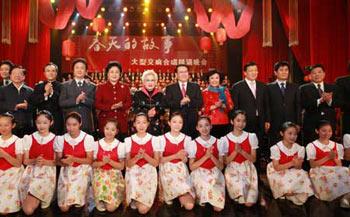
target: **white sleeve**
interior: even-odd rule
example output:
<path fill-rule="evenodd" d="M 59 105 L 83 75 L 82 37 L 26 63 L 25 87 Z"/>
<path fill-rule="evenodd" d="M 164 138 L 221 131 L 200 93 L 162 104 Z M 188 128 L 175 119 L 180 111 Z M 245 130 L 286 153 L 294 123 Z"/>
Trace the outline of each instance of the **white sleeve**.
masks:
<path fill-rule="evenodd" d="M 343 160 L 344 156 L 344 149 L 342 144 L 336 143 L 337 147 L 337 151 L 338 157 L 339 160 Z"/>
<path fill-rule="evenodd" d="M 15 152 L 16 156 L 18 154 L 23 154 L 23 139 L 17 139 L 15 143 Z"/>
<path fill-rule="evenodd" d="M 298 154 L 298 158 L 305 159 L 305 148 L 301 146 L 299 146 Z"/>
<path fill-rule="evenodd" d="M 249 133 L 249 141 L 252 149 L 257 149 L 259 148 L 258 139 L 255 133 Z"/>
<path fill-rule="evenodd" d="M 343 138 L 343 144 L 345 149 L 346 149 L 350 148 L 350 134 L 345 134 Z"/>
<path fill-rule="evenodd" d="M 63 152 L 64 139 L 64 135 L 62 136 L 58 136 L 55 138 L 54 145 L 54 151 L 57 152 Z"/>
<path fill-rule="evenodd" d="M 159 144 L 159 148 L 161 152 L 164 152 L 166 143 L 166 141 L 164 137 L 164 135 L 158 137 Z"/>
<path fill-rule="evenodd" d="M 98 141 L 96 141 L 94 147 L 93 153 L 93 157 L 96 161 L 97 157 L 97 156 L 99 148 L 98 145 L 99 147 Z"/>
<path fill-rule="evenodd" d="M 23 144 L 23 151 L 29 151 L 31 147 L 32 143 L 32 136 L 30 135 L 25 135 L 22 140 Z"/>
<path fill-rule="evenodd" d="M 197 148 L 196 143 L 197 142 L 193 141 L 188 145 L 188 147 L 186 151 L 188 153 L 188 157 L 191 158 L 195 158 L 196 153 L 197 149 L 196 151 Z"/>
<path fill-rule="evenodd" d="M 188 149 L 190 148 L 192 140 L 191 137 L 190 137 L 186 135 L 185 137 L 184 146 L 184 150 L 187 152 Z"/>
<path fill-rule="evenodd" d="M 131 149 L 131 143 L 132 145 L 131 141 L 131 137 L 127 137 L 126 139 L 125 137 L 124 144 L 125 154 L 126 154 L 130 153 Z"/>
<path fill-rule="evenodd" d="M 84 141 L 84 147 L 86 152 L 89 152 L 94 151 L 94 147 L 95 143 L 93 136 L 89 135 L 86 135 Z"/>
<path fill-rule="evenodd" d="M 273 145 L 270 149 L 270 159 L 275 160 L 280 160 L 280 151 L 278 147 L 276 146 L 278 145 Z"/>
<path fill-rule="evenodd" d="M 226 135 L 225 137 L 221 137 L 218 142 L 218 145 L 219 155 L 222 156 L 226 155 L 228 152 L 228 141 Z"/>
<path fill-rule="evenodd" d="M 159 137 L 155 136 L 152 136 L 152 145 L 154 152 L 161 152 L 163 151 L 160 145 L 160 141 Z"/>
<path fill-rule="evenodd" d="M 314 145 L 311 143 L 309 143 L 306 147 L 307 160 L 314 160 L 316 157 L 316 151 Z"/>
<path fill-rule="evenodd" d="M 126 156 L 125 151 L 125 143 L 119 143 L 117 150 L 118 154 L 118 159 L 125 159 Z"/>

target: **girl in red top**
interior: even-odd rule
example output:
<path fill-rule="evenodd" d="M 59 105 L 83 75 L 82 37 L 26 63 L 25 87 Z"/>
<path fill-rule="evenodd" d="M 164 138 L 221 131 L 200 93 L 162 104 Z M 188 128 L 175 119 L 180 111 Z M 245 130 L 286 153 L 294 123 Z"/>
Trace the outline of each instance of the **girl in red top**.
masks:
<path fill-rule="evenodd" d="M 50 132 L 50 128 L 53 124 L 53 118 L 51 113 L 45 110 L 41 110 L 36 116 L 35 123 L 37 128 L 36 132 L 30 135 L 25 135 L 23 139 L 24 159 L 24 164 L 27 166 L 22 177 L 20 185 L 20 196 L 23 210 L 26 215 L 32 215 L 39 205 L 44 209 L 49 207 L 53 197 L 56 185 L 56 167 L 54 145 L 55 135 Z"/>
<path fill-rule="evenodd" d="M 80 130 L 82 122 L 80 114 L 73 112 L 67 115 L 65 120 L 67 133 L 62 136 L 57 137 L 54 145 L 54 149 L 57 154 L 57 159 L 59 159 L 61 166 L 58 182 L 57 194 L 58 200 L 58 204 L 62 212 L 68 212 L 71 206 L 81 207 L 85 205 L 87 192 L 91 176 L 91 164 L 93 160 L 93 156 L 94 138 L 86 133 Z"/>
<path fill-rule="evenodd" d="M 313 196 L 313 191 L 309 177 L 307 172 L 302 169 L 302 165 L 305 154 L 305 148 L 295 143 L 296 141 L 298 132 L 297 125 L 291 122 L 285 122 L 283 125 L 280 133 L 283 138 L 282 140 L 270 148 L 272 162 L 267 165 L 267 176 L 274 198 L 287 199 L 298 205 L 303 205 L 312 194 Z"/>
<path fill-rule="evenodd" d="M 192 142 L 187 151 L 190 159 L 191 178 L 193 182 L 197 199 L 200 205 L 207 203 L 213 206 L 214 210 L 218 212 L 224 209 L 225 199 L 225 180 L 221 171 L 223 168 L 223 157 L 219 148 L 217 139 L 209 134 L 212 127 L 209 117 L 203 116 L 198 119 L 196 128 L 200 135 Z"/>
<path fill-rule="evenodd" d="M 93 169 L 93 176 L 92 185 L 94 194 L 94 198 L 96 207 L 99 211 L 104 211 L 113 212 L 117 209 L 124 199 L 125 191 L 125 185 L 123 176 L 121 171 L 124 169 L 124 164 L 125 152 L 123 144 L 115 138 L 118 132 L 118 125 L 116 119 L 108 119 L 104 127 L 104 133 L 105 137 L 97 142 L 96 141 L 95 148 L 94 157 L 95 161 L 92 165 Z"/>
<path fill-rule="evenodd" d="M 162 191 L 162 196 L 164 200 L 167 204 L 171 204 L 173 199 L 178 198 L 181 204 L 185 209 L 190 210 L 194 207 L 194 199 L 195 195 L 194 190 L 186 164 L 187 162 L 187 154 L 185 150 L 187 149 L 191 142 L 191 137 L 184 135 L 181 131 L 183 124 L 183 119 L 181 113 L 175 112 L 171 115 L 168 123 L 171 131 L 159 137 L 162 151 L 160 163 L 159 170 L 160 183 Z"/>
<path fill-rule="evenodd" d="M 137 208 L 139 213 L 146 214 L 152 207 L 155 197 L 157 189 L 157 172 L 156 168 L 159 163 L 159 156 L 160 150 L 158 138 L 146 132 L 149 125 L 148 116 L 144 113 L 138 113 L 135 117 L 134 122 L 134 126 L 136 130 L 135 134 L 125 139 L 126 163 L 127 168 L 126 169 L 125 179 L 126 185 L 126 200 L 128 205 L 130 204 L 132 208 Z"/>
<path fill-rule="evenodd" d="M 307 158 L 309 160 L 311 168 L 309 173 L 314 189 L 316 197 L 321 200 L 330 201 L 347 194 L 350 192 L 350 183 L 349 168 L 345 167 L 342 167 L 342 161 L 344 153 L 342 145 L 330 140 L 332 136 L 332 127 L 329 121 L 320 121 L 320 122 L 316 132 L 320 138 L 308 144 L 306 148 Z M 349 201 L 344 197 L 341 204 L 349 204 Z"/>
<path fill-rule="evenodd" d="M 258 140 L 255 134 L 244 131 L 246 124 L 246 114 L 242 111 L 238 110 L 233 113 L 231 120 L 233 127 L 233 131 L 221 138 L 221 142 L 222 150 L 225 155 L 225 164 L 227 165 L 225 171 L 225 179 L 227 188 L 230 198 L 248 207 L 252 206 L 257 202 L 258 196 L 258 178 L 256 169 L 253 163 L 256 161 L 256 150 L 258 147 Z"/>
<path fill-rule="evenodd" d="M 12 130 L 16 127 L 14 116 L 8 113 L 0 115 L 0 178 L 0 214 L 4 215 L 17 212 L 20 210 L 20 201 L 18 192 L 18 188 L 20 181 L 21 176 L 23 172 L 22 162 L 23 152 L 22 141 L 16 136 L 12 134 Z"/>

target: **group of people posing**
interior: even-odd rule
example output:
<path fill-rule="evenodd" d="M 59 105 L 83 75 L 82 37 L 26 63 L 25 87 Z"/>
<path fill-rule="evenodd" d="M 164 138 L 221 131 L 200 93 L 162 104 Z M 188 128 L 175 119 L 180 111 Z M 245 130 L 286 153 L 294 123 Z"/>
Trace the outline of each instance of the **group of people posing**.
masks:
<path fill-rule="evenodd" d="M 158 190 L 160 200 L 170 205 L 177 198 L 185 209 L 191 210 L 197 201 L 201 206 L 208 202 L 216 212 L 224 209 L 226 188 L 231 199 L 248 207 L 252 206 L 258 201 L 258 173 L 254 164 L 257 159 L 258 148 L 269 149 L 272 162 L 267 165 L 267 176 L 274 197 L 290 200 L 297 205 L 303 205 L 312 194 L 322 201 L 341 200 L 342 207 L 349 207 L 350 179 L 349 168 L 341 166 L 343 158 L 350 160 L 350 134 L 344 134 L 344 146 L 332 140 L 335 123 L 335 106 L 339 105 L 344 111 L 344 126 L 348 126 L 346 120 L 348 107 L 346 78 L 339 79 L 337 88 L 323 83 L 325 72 L 322 65 L 313 66 L 311 72 L 312 82 L 299 87 L 288 82 L 289 66 L 287 62 L 277 62 L 274 69 L 277 80 L 269 85 L 256 81 L 258 71 L 255 62 L 244 66 L 245 79 L 234 84 L 231 91 L 220 85 L 221 74 L 215 70 L 210 70 L 207 75 L 209 86 L 202 93 L 197 84 L 188 82 L 189 73 L 186 65 L 176 66 L 178 82 L 167 87 L 164 94 L 156 90 L 157 74 L 152 71 L 145 71 L 142 77 L 144 87 L 131 98 L 128 85 L 118 82 L 123 70 L 118 62 L 111 62 L 106 66 L 107 82 L 96 87 L 84 79 L 87 71 L 87 65 L 84 59 L 76 59 L 72 64 L 74 79 L 61 84 L 56 81 L 58 67 L 51 63 L 45 66 L 45 74 L 48 80 L 40 83 L 33 90 L 24 84 L 25 71 L 22 67 L 10 65 L 8 61 L 1 64 L 1 73 L 8 65 L 11 82 L 4 79 L 0 92 L 0 108 L 4 113 L 0 115 L 0 180 L 1 186 L 0 214 L 18 212 L 22 208 L 26 214 L 32 214 L 38 207 L 45 208 L 49 207 L 57 188 L 57 201 L 61 211 L 66 212 L 72 207 L 84 207 L 89 197 L 93 199 L 98 210 L 113 212 L 122 202 L 144 214 L 152 208 Z M 160 122 L 167 107 L 171 110 L 166 133 Z M 131 108 L 134 115 L 131 134 L 128 130 L 127 111 Z M 101 138 L 96 141 L 93 136 L 96 115 Z M 299 131 L 303 131 L 305 148 L 296 143 Z M 311 170 L 307 173 L 302 167 L 305 156 L 305 150 Z M 264 144 L 262 138 L 264 134 L 269 134 L 270 144 Z M 56 165 L 61 169 L 56 180 Z M 37 129 L 33 134 L 34 122 Z"/>

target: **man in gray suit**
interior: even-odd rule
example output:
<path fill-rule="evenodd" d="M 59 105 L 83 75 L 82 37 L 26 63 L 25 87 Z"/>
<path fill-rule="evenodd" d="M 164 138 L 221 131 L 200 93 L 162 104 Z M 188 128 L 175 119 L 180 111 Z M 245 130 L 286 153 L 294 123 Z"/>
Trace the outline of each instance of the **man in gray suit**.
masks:
<path fill-rule="evenodd" d="M 74 79 L 63 83 L 61 86 L 61 93 L 59 99 L 59 103 L 64 112 L 65 117 L 69 112 L 78 112 L 82 117 L 82 130 L 86 132 L 91 134 L 94 130 L 94 126 L 93 109 L 95 98 L 95 85 L 92 83 L 84 79 L 87 73 L 87 63 L 85 59 L 81 58 L 78 58 L 73 61 L 72 67 Z"/>

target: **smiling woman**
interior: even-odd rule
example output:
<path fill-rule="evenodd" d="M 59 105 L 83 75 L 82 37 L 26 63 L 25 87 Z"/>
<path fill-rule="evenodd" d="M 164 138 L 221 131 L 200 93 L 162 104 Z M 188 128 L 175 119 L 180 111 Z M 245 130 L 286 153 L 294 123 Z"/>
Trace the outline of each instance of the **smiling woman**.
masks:
<path fill-rule="evenodd" d="M 133 97 L 133 101 L 132 110 L 134 114 L 141 112 L 146 113 L 150 121 L 150 125 L 147 131 L 152 134 L 157 136 L 163 134 L 163 127 L 161 121 L 161 117 L 164 113 L 164 109 L 162 103 L 163 95 L 164 94 L 157 89 L 158 75 L 152 70 L 147 70 L 143 73 L 142 78 L 143 85 L 142 89 L 136 92 Z"/>

